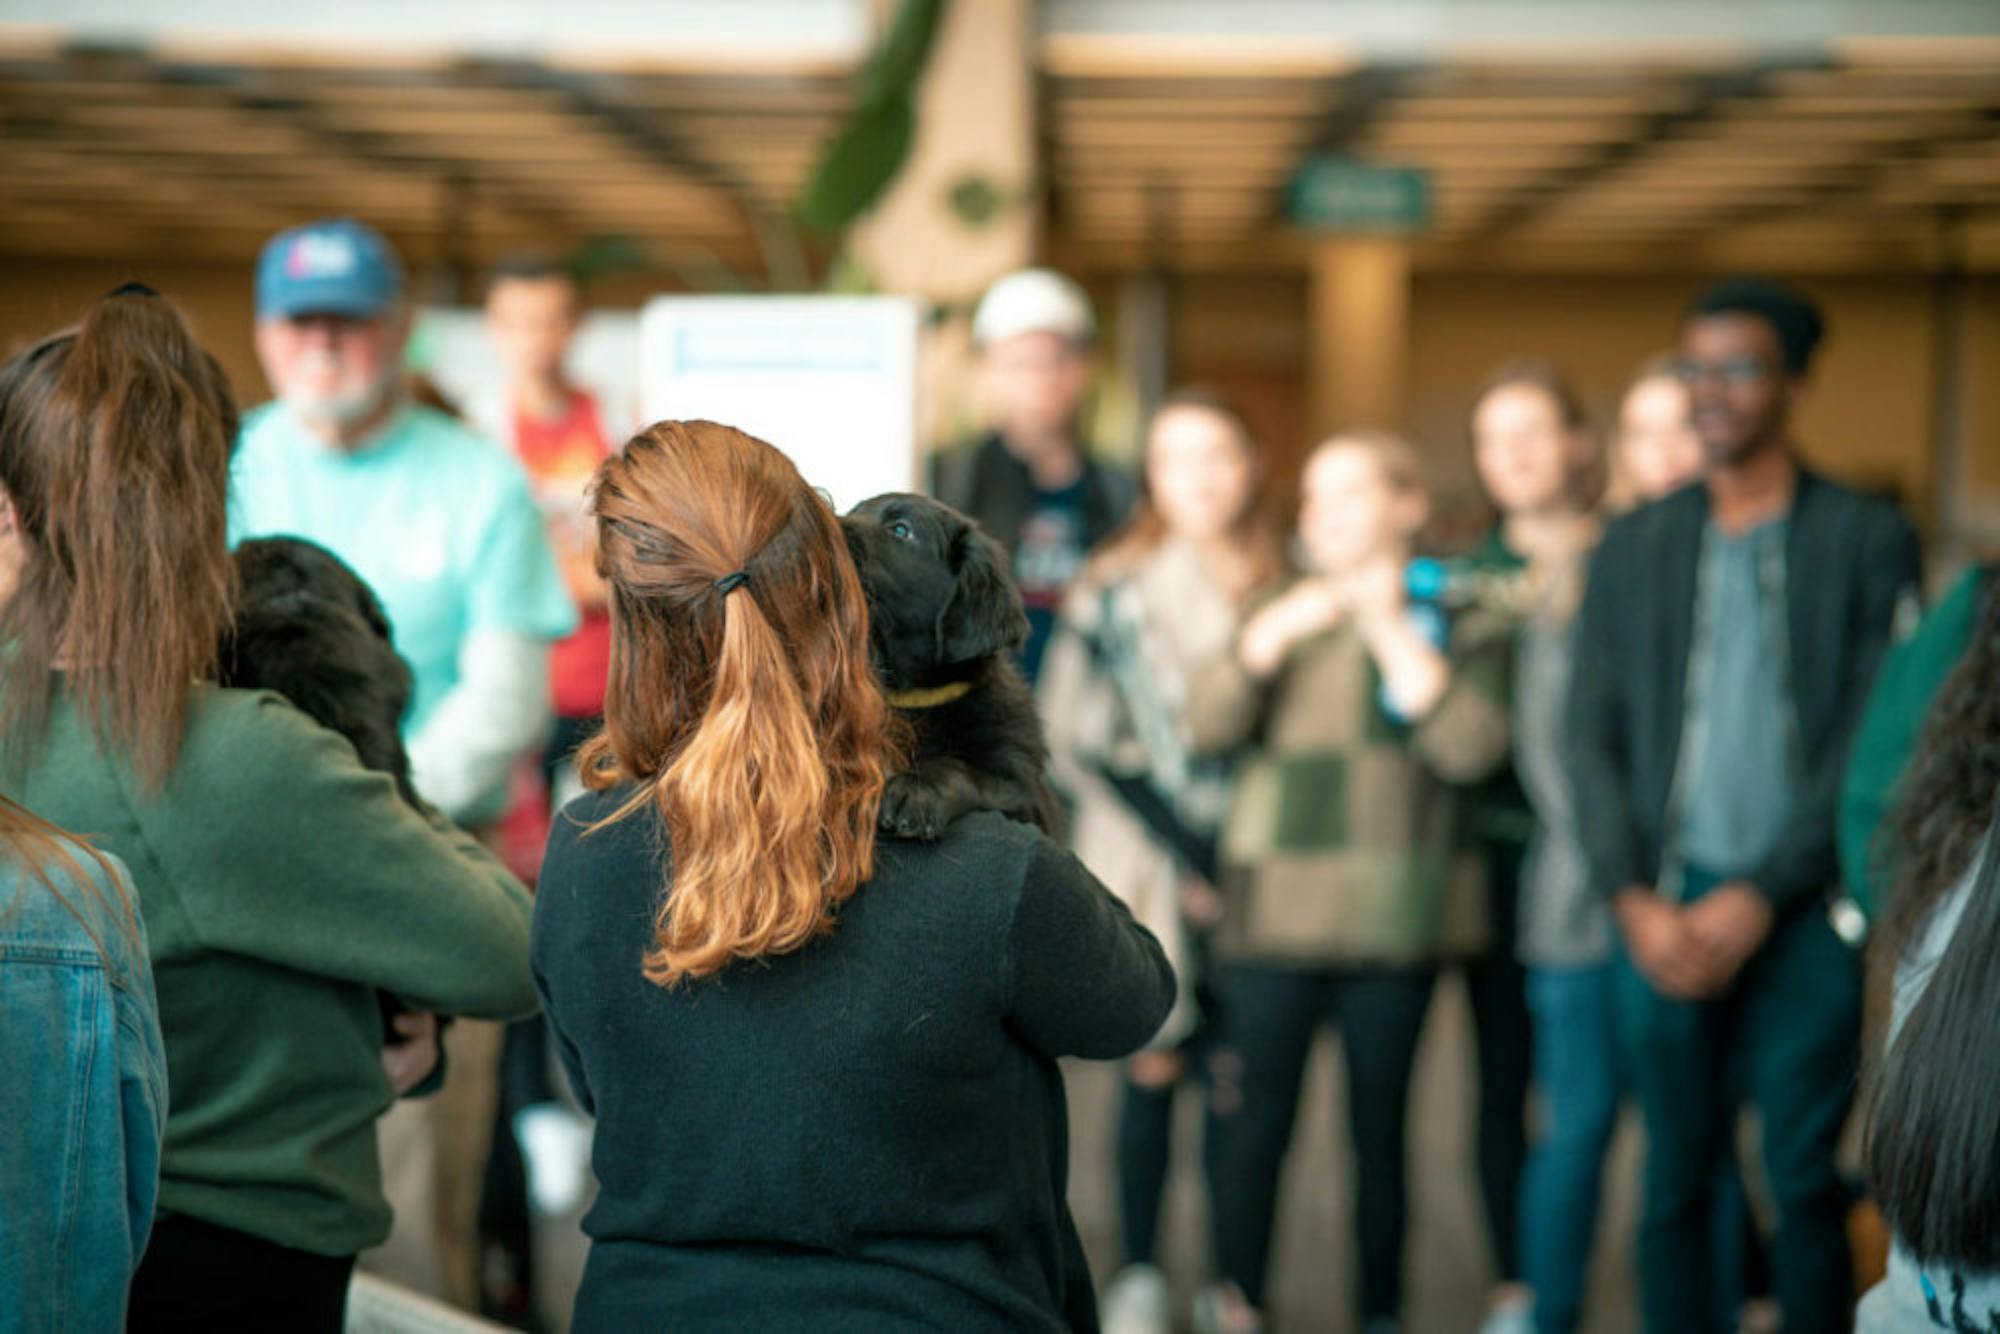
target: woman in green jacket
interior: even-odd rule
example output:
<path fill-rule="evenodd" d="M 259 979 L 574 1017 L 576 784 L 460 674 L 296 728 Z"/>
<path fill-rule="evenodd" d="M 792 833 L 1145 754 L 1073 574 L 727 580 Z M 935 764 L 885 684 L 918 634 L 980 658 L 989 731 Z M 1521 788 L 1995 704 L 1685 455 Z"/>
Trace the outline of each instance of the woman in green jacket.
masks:
<path fill-rule="evenodd" d="M 225 540 L 225 489 L 236 415 L 221 368 L 195 343 L 177 310 L 148 289 L 131 284 L 96 302 L 79 326 L 40 341 L 0 368 L 0 792 L 124 860 L 138 893 L 158 994 L 170 1089 L 157 1218 L 132 1291 L 130 1330 L 339 1330 L 352 1258 L 389 1231 L 375 1144 L 375 1119 L 436 1065 L 436 1014 L 510 1017 L 533 1009 L 525 891 L 465 835 L 404 805 L 388 776 L 362 768 L 350 744 L 274 695 L 216 687 L 216 648 L 230 617 L 233 580 Z M 378 994 L 392 993 L 411 1011 L 385 1036 Z"/>

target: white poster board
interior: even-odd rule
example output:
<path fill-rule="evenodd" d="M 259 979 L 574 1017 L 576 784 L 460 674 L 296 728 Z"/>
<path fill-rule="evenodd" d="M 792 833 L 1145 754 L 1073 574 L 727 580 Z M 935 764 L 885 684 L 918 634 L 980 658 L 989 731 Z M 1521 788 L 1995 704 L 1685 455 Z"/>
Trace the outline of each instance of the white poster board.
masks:
<path fill-rule="evenodd" d="M 481 309 L 435 306 L 420 309 L 417 322 L 424 372 L 477 429 L 503 444 L 510 437 L 504 368 L 486 330 Z M 586 312 L 563 361 L 569 378 L 596 398 L 601 426 L 615 449 L 639 426 L 639 315 L 633 310 L 593 309 Z"/>
<path fill-rule="evenodd" d="M 811 485 L 824 488 L 839 512 L 876 493 L 917 489 L 915 418 L 917 305 L 905 298 L 845 296 L 662 296 L 646 303 L 640 317 L 640 399 L 643 419 L 708 419 L 735 427 L 783 449 Z"/>

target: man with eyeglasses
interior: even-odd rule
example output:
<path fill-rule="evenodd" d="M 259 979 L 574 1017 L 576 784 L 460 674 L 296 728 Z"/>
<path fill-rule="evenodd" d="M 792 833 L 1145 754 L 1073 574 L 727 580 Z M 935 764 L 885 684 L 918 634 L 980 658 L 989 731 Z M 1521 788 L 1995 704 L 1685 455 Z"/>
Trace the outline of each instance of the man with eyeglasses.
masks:
<path fill-rule="evenodd" d="M 1580 617 L 1571 721 L 1573 784 L 1593 882 L 1613 901 L 1622 946 L 1617 994 L 1620 1041 L 1649 1135 L 1638 1261 L 1646 1328 L 1655 1334 L 1718 1331 L 1711 1194 L 1744 1098 L 1760 1110 L 1763 1163 L 1778 1216 L 1772 1276 L 1788 1334 L 1848 1329 L 1853 1304 L 1844 1189 L 1834 1159 L 1856 1077 L 1861 1003 L 1860 958 L 1832 927 L 1827 909 L 1838 888 L 1835 807 L 1849 740 L 1900 605 L 1915 596 L 1921 558 L 1915 533 L 1892 505 L 1839 486 L 1803 465 L 1789 424 L 1824 326 L 1818 310 L 1800 294 L 1774 282 L 1740 278 L 1710 287 L 1683 314 L 1676 365 L 1709 466 L 1704 479 L 1613 524 L 1597 553 Z"/>

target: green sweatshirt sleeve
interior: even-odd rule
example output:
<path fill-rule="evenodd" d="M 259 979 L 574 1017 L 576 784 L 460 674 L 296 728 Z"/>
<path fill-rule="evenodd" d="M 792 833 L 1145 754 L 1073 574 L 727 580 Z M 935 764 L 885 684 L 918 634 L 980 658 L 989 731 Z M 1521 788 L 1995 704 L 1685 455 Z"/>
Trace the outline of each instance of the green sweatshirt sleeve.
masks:
<path fill-rule="evenodd" d="M 349 743 L 274 695 L 222 690 L 203 703 L 206 725 L 190 728 L 174 782 L 153 812 L 161 827 L 148 831 L 196 936 L 207 948 L 248 956 L 302 972 L 366 984 L 396 995 L 418 1010 L 485 1018 L 507 1018 L 531 1013 L 537 1005 L 528 962 L 530 902 L 525 888 L 467 834 L 438 817 L 427 819 L 402 802 L 386 775 L 362 767 Z"/>
<path fill-rule="evenodd" d="M 1970 641 L 1982 580 L 1977 568 L 1962 576 L 1910 636 L 1893 646 L 1885 657 L 1854 738 L 1840 792 L 1838 830 L 1842 878 L 1849 893 L 1870 917 L 1877 915 L 1890 887 L 1876 852 L 1877 833 L 1886 818 L 1937 691 L 1963 655 Z"/>
<path fill-rule="evenodd" d="M 1491 777 L 1508 756 L 1510 732 L 1507 702 L 1508 631 L 1489 618 L 1454 631 L 1450 660 L 1451 683 L 1442 697 L 1411 734 L 1414 747 L 1431 769 L 1447 782 L 1466 786 Z"/>

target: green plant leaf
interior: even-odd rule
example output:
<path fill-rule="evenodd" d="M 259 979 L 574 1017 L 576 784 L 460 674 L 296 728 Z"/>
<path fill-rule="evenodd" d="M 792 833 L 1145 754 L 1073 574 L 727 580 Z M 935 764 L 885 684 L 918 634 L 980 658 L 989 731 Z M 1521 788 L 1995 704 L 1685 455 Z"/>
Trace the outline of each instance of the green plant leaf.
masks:
<path fill-rule="evenodd" d="M 831 140 L 798 204 L 799 219 L 808 227 L 827 233 L 840 231 L 869 208 L 898 173 L 908 154 L 915 136 L 915 116 L 910 98 L 903 95 L 862 108 Z"/>
<path fill-rule="evenodd" d="M 860 77 L 857 96 L 862 106 L 911 94 L 921 76 L 948 5 L 948 0 L 902 0 Z"/>

